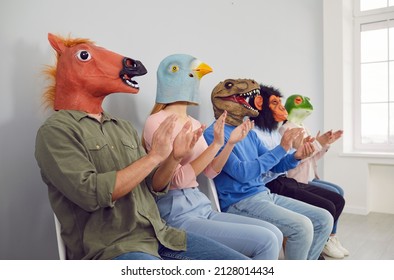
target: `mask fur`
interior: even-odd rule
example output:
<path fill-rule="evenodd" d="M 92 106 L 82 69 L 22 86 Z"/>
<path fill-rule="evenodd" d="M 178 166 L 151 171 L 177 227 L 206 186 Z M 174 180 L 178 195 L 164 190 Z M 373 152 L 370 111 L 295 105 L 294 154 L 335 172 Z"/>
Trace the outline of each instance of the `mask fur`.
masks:
<path fill-rule="evenodd" d="M 287 112 L 283 105 L 281 104 L 280 99 L 283 97 L 279 89 L 261 84 L 260 87 L 260 93 L 263 100 L 261 109 L 256 108 L 255 101 L 251 99 L 249 102 L 251 106 L 259 111 L 259 115 L 256 117 L 252 117 L 251 120 L 253 120 L 256 126 L 261 129 L 271 132 L 277 129 L 280 122 L 286 120 L 287 116 Z"/>

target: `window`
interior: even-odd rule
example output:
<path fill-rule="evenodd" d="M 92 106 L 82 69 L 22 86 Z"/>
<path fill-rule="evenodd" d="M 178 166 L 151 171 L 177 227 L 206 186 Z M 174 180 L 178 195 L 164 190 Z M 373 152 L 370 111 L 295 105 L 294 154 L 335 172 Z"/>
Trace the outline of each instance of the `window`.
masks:
<path fill-rule="evenodd" d="M 359 0 L 359 11 L 364 12 L 362 11 L 376 10 L 374 9 L 386 8 L 392 6 L 394 6 L 394 0 Z"/>
<path fill-rule="evenodd" d="M 357 124 L 355 127 L 355 146 L 356 150 L 367 151 L 394 152 L 394 0 L 356 0 L 355 23 L 355 67 L 356 117 Z"/>

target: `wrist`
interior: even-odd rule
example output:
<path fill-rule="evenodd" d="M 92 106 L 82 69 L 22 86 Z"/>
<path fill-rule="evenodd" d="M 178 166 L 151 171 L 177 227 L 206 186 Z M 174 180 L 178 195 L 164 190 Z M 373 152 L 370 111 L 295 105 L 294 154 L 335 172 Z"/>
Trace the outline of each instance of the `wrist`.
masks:
<path fill-rule="evenodd" d="M 151 151 L 151 152 L 146 155 L 146 159 L 148 159 L 152 165 L 152 166 L 156 166 L 160 164 L 164 159 L 158 154 L 154 152 Z"/>
<path fill-rule="evenodd" d="M 178 163 L 177 164 L 181 162 L 182 158 L 183 157 L 179 157 L 175 156 L 174 152 L 172 151 L 169 156 L 168 159 L 174 162 L 174 163 Z"/>

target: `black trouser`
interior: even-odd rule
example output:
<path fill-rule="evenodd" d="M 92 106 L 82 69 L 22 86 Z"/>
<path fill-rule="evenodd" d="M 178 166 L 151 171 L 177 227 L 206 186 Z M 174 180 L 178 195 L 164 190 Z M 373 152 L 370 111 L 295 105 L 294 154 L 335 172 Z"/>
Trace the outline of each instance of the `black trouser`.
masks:
<path fill-rule="evenodd" d="M 323 208 L 330 212 L 334 219 L 334 224 L 336 223 L 339 217 L 343 210 L 345 203 L 344 198 L 339 194 L 313 185 L 300 183 L 294 179 L 283 176 L 280 176 L 265 185 L 274 193 L 299 200 L 315 206 Z"/>

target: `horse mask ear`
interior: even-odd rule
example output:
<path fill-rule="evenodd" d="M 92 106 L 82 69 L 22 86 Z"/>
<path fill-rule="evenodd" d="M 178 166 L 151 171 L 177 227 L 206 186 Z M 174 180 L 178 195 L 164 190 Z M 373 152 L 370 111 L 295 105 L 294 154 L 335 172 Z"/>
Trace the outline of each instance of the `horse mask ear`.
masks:
<path fill-rule="evenodd" d="M 58 54 L 59 55 L 64 52 L 65 46 L 63 42 L 60 38 L 55 35 L 51 33 L 48 33 L 48 39 L 52 47 Z"/>

